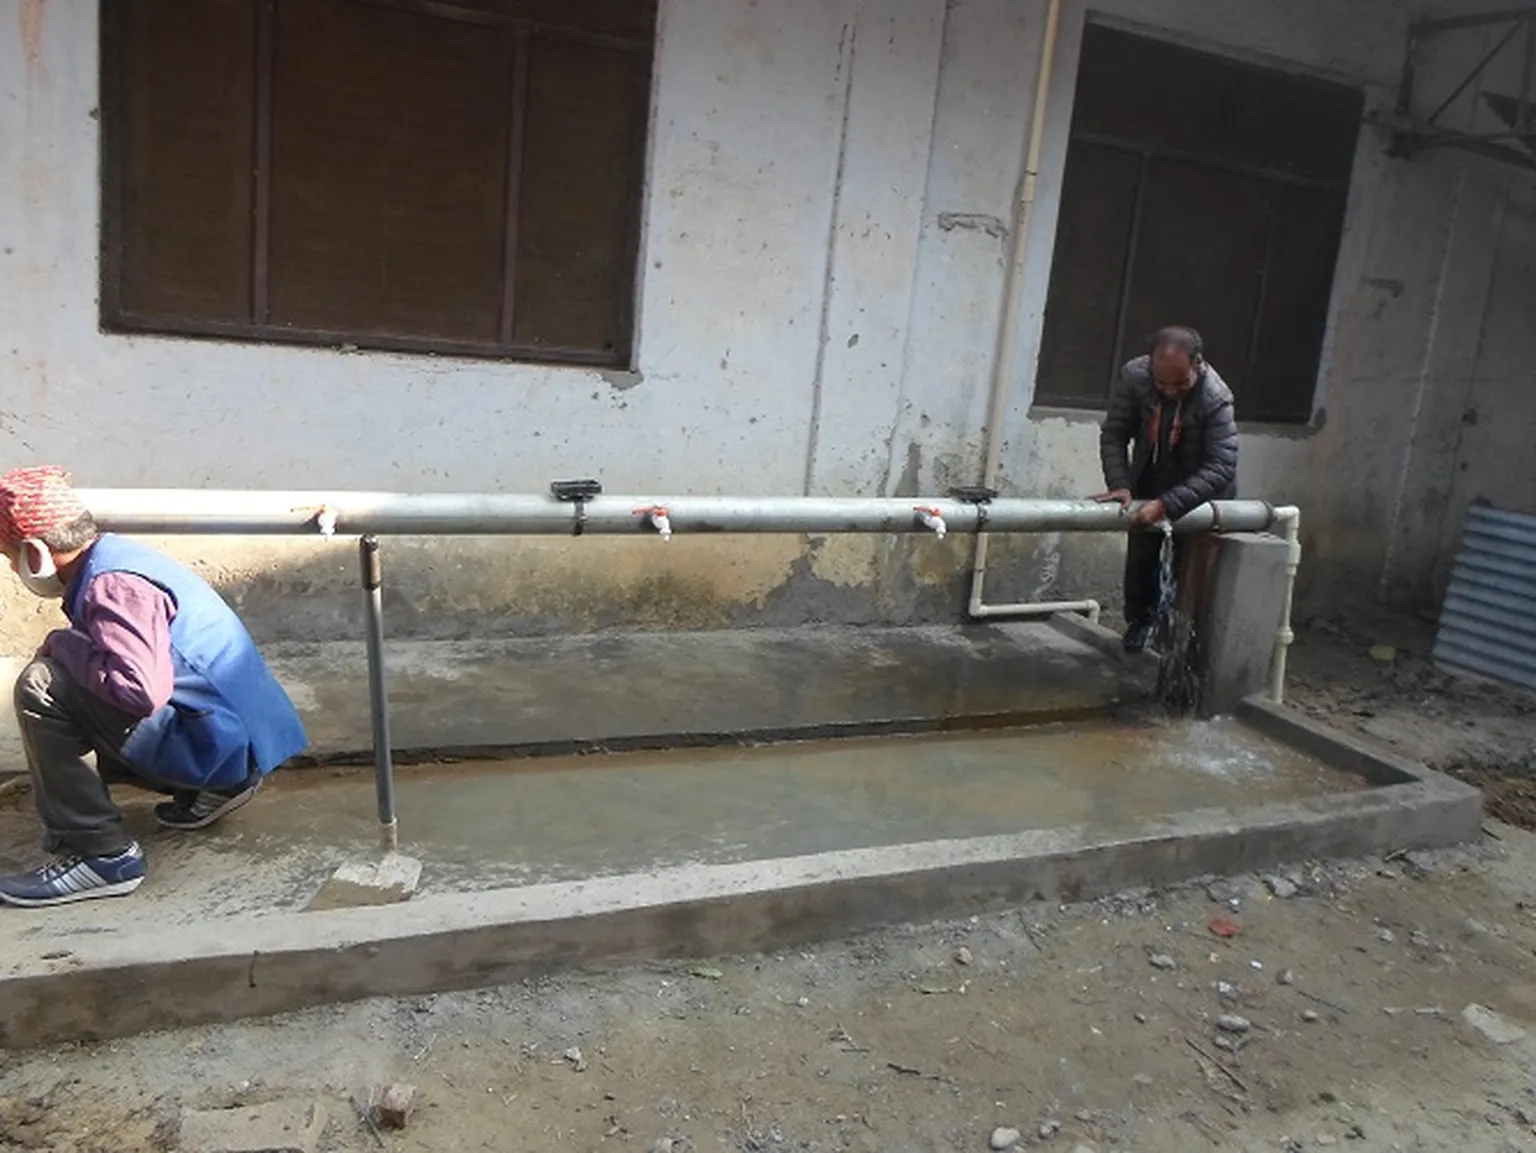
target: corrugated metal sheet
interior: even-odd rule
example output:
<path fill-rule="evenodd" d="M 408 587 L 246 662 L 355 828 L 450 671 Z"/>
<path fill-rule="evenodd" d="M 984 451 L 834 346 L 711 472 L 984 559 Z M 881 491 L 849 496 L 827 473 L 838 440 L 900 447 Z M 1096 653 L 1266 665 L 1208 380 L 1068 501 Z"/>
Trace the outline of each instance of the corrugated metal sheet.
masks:
<path fill-rule="evenodd" d="M 1468 509 L 1462 540 L 1441 610 L 1433 657 L 1438 665 L 1536 690 L 1536 517 L 1501 511 L 1483 505 Z"/>

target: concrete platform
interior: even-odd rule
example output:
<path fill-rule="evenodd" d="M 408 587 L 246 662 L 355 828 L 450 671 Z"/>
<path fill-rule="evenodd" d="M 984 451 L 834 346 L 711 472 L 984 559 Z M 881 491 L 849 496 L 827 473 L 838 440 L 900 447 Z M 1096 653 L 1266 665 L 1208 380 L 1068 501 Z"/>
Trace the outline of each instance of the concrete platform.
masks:
<path fill-rule="evenodd" d="M 291 774 L 223 828 L 202 836 L 152 833 L 141 808 L 134 815 L 152 859 L 152 878 L 134 898 L 42 912 L 0 911 L 0 1045 L 18 1047 L 283 1011 L 329 1001 L 499 983 L 562 967 L 638 958 L 681 958 L 771 948 L 891 922 L 957 915 L 1037 898 L 1078 899 L 1121 888 L 1320 857 L 1455 843 L 1478 835 L 1482 799 L 1476 791 L 1255 700 L 1238 721 L 1188 725 L 1087 722 L 1009 732 L 547 760 L 495 766 L 408 769 L 401 777 L 402 848 L 426 861 L 421 894 L 403 906 L 321 912 L 299 911 L 341 857 L 369 851 L 373 834 L 368 778 L 340 770 Z M 0 844 L 13 845 L 29 831 L 24 813 L 3 814 Z"/>
<path fill-rule="evenodd" d="M 714 632 L 620 633 L 482 642 L 391 642 L 387 649 L 394 744 L 404 760 L 499 754 L 554 755 L 598 749 L 667 748 L 726 742 L 945 730 L 1081 718 L 1148 694 L 1156 666 L 1107 657 L 1085 638 L 1043 621 L 962 627 L 781 629 Z M 361 641 L 355 644 L 279 645 L 267 650 L 273 667 L 303 714 L 312 740 L 311 757 L 322 762 L 362 759 L 371 744 L 365 657 Z M 0 771 L 24 768 L 13 715 L 0 708 Z M 0 661 L 0 677 L 11 683 L 22 661 Z"/>

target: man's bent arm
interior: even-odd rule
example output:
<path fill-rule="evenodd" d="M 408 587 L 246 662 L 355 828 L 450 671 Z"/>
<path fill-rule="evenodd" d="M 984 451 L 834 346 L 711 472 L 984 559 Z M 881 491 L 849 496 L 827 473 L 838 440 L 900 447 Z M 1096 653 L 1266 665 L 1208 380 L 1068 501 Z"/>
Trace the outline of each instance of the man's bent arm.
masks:
<path fill-rule="evenodd" d="M 98 576 L 84 592 L 80 608 L 81 628 L 55 631 L 47 640 L 46 651 L 76 681 L 97 696 L 133 716 L 148 717 L 171 700 L 174 681 L 169 632 L 174 610 L 172 599 L 157 585 L 133 574 L 112 572 Z"/>
<path fill-rule="evenodd" d="M 1130 387 L 1126 372 L 1123 368 L 1112 387 L 1105 418 L 1101 425 L 1100 436 L 1101 460 L 1106 488 L 1111 491 L 1129 490 L 1131 486 L 1128 456 L 1128 447 L 1136 429 Z"/>
<path fill-rule="evenodd" d="M 1235 480 L 1237 471 L 1238 439 L 1233 404 L 1224 403 L 1209 414 L 1204 426 L 1203 461 L 1200 467 L 1183 482 L 1161 497 L 1167 517 L 1174 519 L 1221 495 Z"/>

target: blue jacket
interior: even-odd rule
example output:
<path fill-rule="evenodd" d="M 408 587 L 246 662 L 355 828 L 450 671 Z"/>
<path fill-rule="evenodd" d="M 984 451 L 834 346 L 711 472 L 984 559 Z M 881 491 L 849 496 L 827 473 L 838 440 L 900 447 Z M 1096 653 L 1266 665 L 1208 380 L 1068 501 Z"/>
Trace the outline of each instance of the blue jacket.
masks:
<path fill-rule="evenodd" d="M 158 552 L 109 533 L 92 545 L 66 596 L 64 608 L 72 623 L 77 622 L 84 590 L 101 574 L 125 571 L 162 587 L 176 604 L 170 628 L 174 683 L 171 702 L 138 724 L 121 750 L 125 760 L 153 780 L 187 788 L 220 788 L 241 785 L 253 769 L 264 776 L 307 747 L 307 736 L 295 707 L 267 667 L 240 619 L 204 580 Z"/>

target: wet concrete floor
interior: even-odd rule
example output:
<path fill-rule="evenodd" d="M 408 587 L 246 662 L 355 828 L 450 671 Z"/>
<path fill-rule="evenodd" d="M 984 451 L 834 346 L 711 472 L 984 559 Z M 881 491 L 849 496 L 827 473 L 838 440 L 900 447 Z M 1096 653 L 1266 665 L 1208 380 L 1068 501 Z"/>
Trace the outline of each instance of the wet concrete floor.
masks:
<path fill-rule="evenodd" d="M 649 752 L 404 768 L 397 781 L 402 850 L 423 859 L 422 892 L 462 891 L 641 871 L 674 865 L 766 859 L 853 848 L 1001 834 L 1072 825 L 1110 838 L 1142 819 L 1200 808 L 1244 807 L 1360 788 L 1364 785 L 1233 721 L 1145 723 L 1091 721 L 1002 732 L 816 742 L 751 748 Z M 44 912 L 0 910 L 0 939 L 74 934 L 302 909 L 338 863 L 377 851 L 372 774 L 351 768 L 280 772 L 249 807 L 211 831 L 174 835 L 154 829 L 143 794 L 123 793 L 151 860 L 151 877 L 135 897 Z M 12 868 L 35 861 L 36 823 L 26 806 L 0 811 L 0 867 Z"/>
<path fill-rule="evenodd" d="M 968 723 L 978 718 L 1024 723 L 1041 719 L 1075 719 L 1148 694 L 1156 667 L 1108 657 L 1041 621 L 981 625 L 887 628 L 829 626 L 818 628 L 599 634 L 461 642 L 389 641 L 387 651 L 394 745 L 397 750 L 571 752 L 593 747 L 675 747 L 721 736 L 833 736 Z M 365 752 L 372 746 L 364 648 L 360 644 L 270 645 L 266 656 L 305 719 L 315 754 L 322 758 Z M 0 710 L 0 770 L 23 767 L 20 742 L 9 710 Z M 0 661 L 0 679 L 13 679 L 22 662 Z"/>

